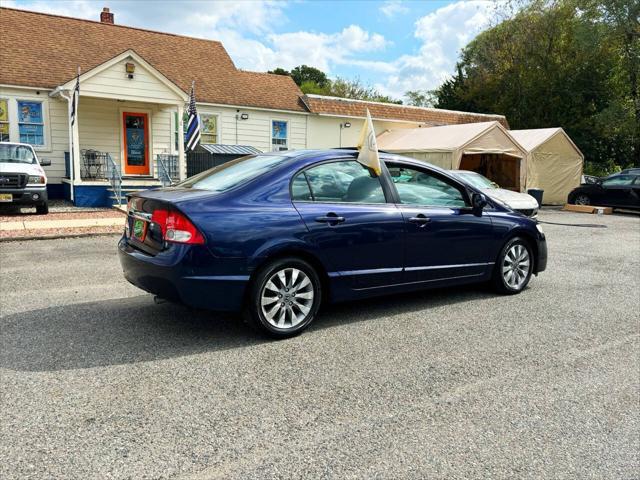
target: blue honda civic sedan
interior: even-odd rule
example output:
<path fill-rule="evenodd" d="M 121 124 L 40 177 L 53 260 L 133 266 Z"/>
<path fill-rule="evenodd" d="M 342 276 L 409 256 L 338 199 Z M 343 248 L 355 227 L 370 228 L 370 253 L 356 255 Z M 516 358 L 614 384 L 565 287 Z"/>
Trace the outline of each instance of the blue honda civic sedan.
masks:
<path fill-rule="evenodd" d="M 546 239 L 538 223 L 487 197 L 474 188 L 441 169 L 417 160 L 381 153 L 382 173 L 379 177 L 356 160 L 358 151 L 338 149 L 321 151 L 295 151 L 244 157 L 201 173 L 173 187 L 139 192 L 130 196 L 125 231 L 119 243 L 119 256 L 127 281 L 162 298 L 200 308 L 223 311 L 242 311 L 248 323 L 273 337 L 287 337 L 299 333 L 313 321 L 321 304 L 420 289 L 489 281 L 502 294 L 517 294 L 526 287 L 532 275 L 545 270 L 547 259 Z"/>

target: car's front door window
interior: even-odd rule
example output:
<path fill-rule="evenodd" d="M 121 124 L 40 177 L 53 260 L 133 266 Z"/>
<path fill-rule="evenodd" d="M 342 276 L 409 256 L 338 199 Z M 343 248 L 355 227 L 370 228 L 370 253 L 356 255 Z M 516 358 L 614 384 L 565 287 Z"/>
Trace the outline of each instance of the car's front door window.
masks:
<path fill-rule="evenodd" d="M 294 201 L 305 200 L 304 196 L 309 195 L 314 202 L 336 203 L 360 203 L 375 204 L 387 202 L 379 178 L 372 175 L 370 170 L 354 160 L 325 163 L 308 169 L 295 176 L 292 185 L 292 195 Z M 304 183 L 308 184 L 310 192 L 304 187 Z"/>
<path fill-rule="evenodd" d="M 406 204 L 430 206 L 438 206 L 456 208 L 462 208 L 467 206 L 463 192 L 460 188 L 430 173 L 409 167 L 396 165 L 388 165 L 388 167 L 392 180 L 395 185 L 401 203 Z"/>

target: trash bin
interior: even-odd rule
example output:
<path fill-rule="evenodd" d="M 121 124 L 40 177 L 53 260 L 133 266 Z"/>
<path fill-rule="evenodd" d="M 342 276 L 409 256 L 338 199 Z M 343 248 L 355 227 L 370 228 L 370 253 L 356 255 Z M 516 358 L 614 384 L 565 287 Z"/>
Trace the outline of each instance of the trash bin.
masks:
<path fill-rule="evenodd" d="M 535 198 L 540 208 L 542 205 L 543 196 L 544 190 L 542 189 L 532 188 L 527 190 L 528 194 Z"/>

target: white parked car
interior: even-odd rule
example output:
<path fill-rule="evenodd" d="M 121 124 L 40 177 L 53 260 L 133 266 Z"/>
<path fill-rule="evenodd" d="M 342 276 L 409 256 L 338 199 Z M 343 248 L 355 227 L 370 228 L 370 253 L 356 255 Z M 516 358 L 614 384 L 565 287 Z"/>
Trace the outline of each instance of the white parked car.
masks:
<path fill-rule="evenodd" d="M 462 170 L 454 170 L 450 172 L 459 178 L 473 186 L 483 191 L 487 196 L 498 201 L 512 209 L 532 218 L 536 218 L 539 210 L 539 205 L 536 199 L 527 193 L 522 193 L 500 188 L 497 184 L 477 172 Z"/>
<path fill-rule="evenodd" d="M 5 204 L 24 206 L 35 206 L 38 214 L 48 214 L 47 177 L 41 165 L 50 165 L 49 161 L 39 161 L 35 152 L 29 144 L 6 142 L 0 142 L 0 205 Z"/>

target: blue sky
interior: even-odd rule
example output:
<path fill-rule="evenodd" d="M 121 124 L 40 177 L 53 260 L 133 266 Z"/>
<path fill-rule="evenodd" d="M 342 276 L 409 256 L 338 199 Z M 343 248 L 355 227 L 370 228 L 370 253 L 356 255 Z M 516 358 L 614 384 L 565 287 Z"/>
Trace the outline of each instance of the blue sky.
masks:
<path fill-rule="evenodd" d="M 400 99 L 408 89 L 432 89 L 452 73 L 460 49 L 491 23 L 495 15 L 496 3 L 489 0 L 410 1 L 392 0 L 385 1 L 255 0 L 206 1 L 198 0 L 167 1 L 133 0 L 1 0 L 2 5 L 97 20 L 103 6 L 108 6 L 115 15 L 115 23 L 219 40 L 223 42 L 237 66 L 246 70 L 264 71 L 280 66 L 288 69 L 301 64 L 308 64 L 321 69 L 331 76 L 356 77 L 388 94 Z"/>

